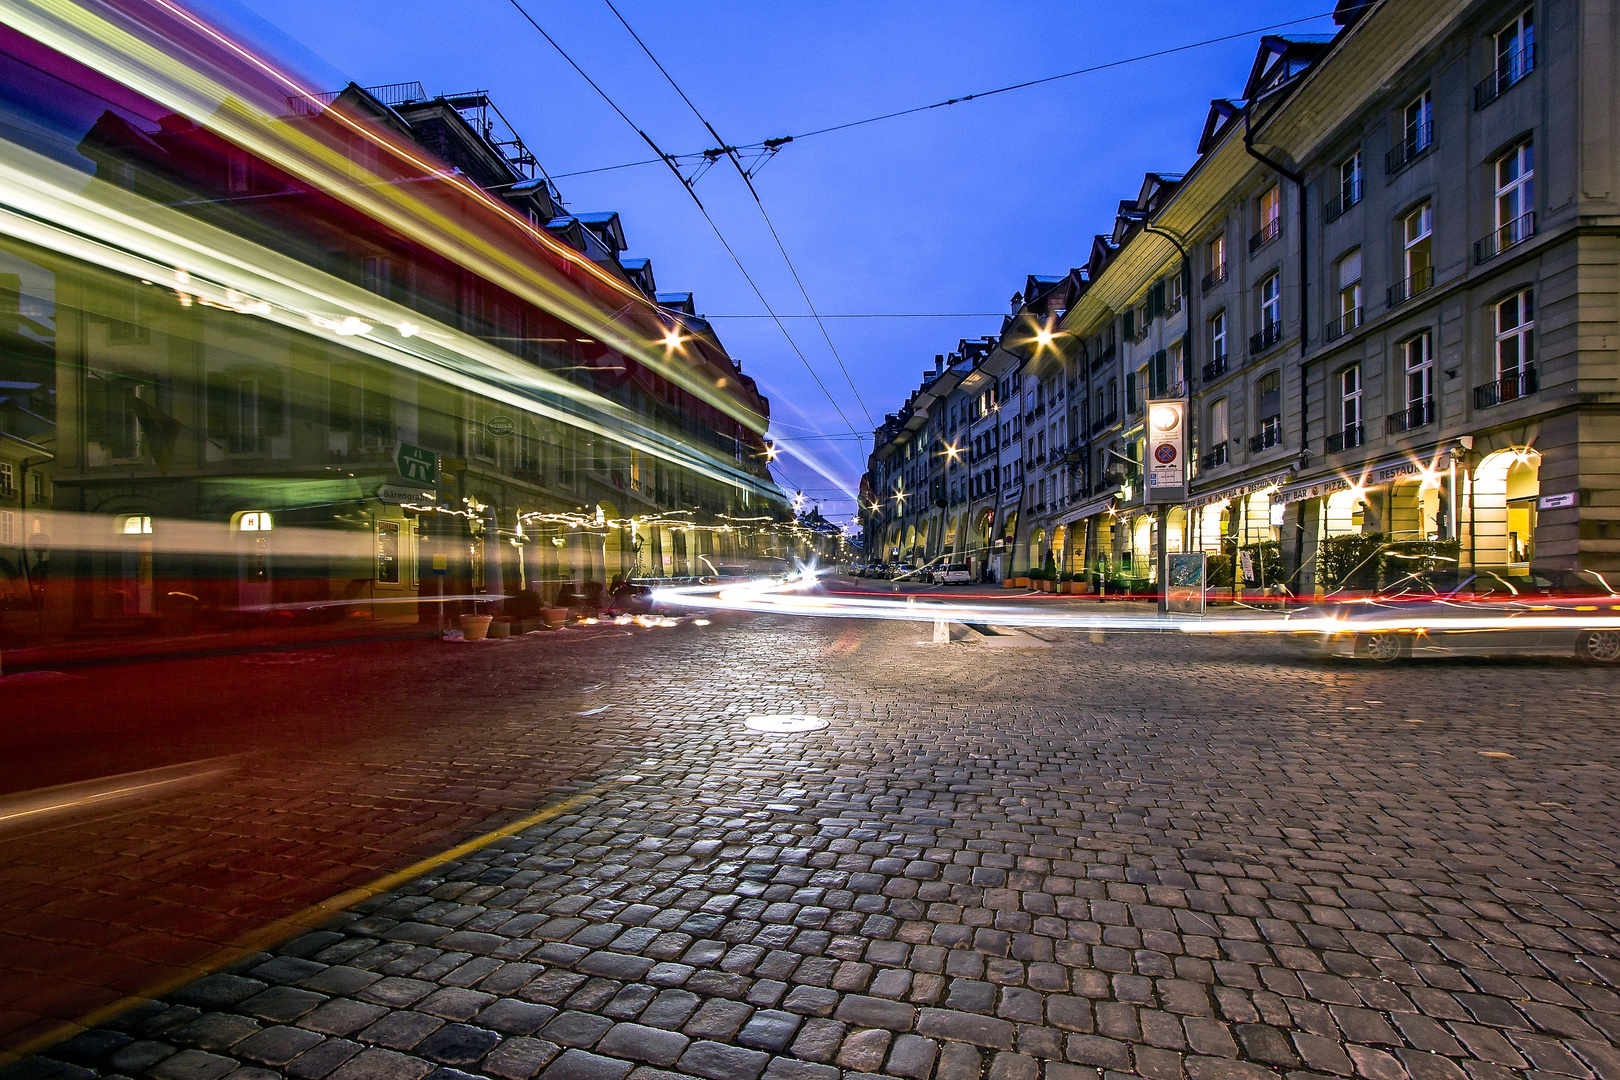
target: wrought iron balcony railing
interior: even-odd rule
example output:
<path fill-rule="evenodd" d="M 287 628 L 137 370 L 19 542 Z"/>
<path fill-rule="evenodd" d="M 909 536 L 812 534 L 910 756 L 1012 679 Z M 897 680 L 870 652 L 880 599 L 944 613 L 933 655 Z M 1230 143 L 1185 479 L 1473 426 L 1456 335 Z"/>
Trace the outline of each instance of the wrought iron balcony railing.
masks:
<path fill-rule="evenodd" d="M 1499 63 L 1498 68 L 1474 87 L 1474 110 L 1481 110 L 1492 102 L 1508 89 L 1535 69 L 1535 47 L 1532 41 Z"/>
<path fill-rule="evenodd" d="M 1397 307 L 1419 294 L 1433 287 L 1435 274 L 1433 265 L 1423 268 L 1408 278 L 1389 287 L 1386 296 L 1387 306 L 1391 308 Z"/>
<path fill-rule="evenodd" d="M 1386 417 L 1386 433 L 1395 434 L 1421 427 L 1433 422 L 1435 413 L 1433 398 L 1423 401 L 1414 402 L 1406 408 Z"/>
<path fill-rule="evenodd" d="M 1327 453 L 1336 453 L 1362 445 L 1365 441 L 1363 431 L 1363 426 L 1359 423 L 1345 427 L 1342 431 L 1329 435 L 1326 440 Z"/>
<path fill-rule="evenodd" d="M 1474 389 L 1474 407 L 1480 409 L 1492 407 L 1519 399 L 1534 394 L 1539 388 L 1534 367 L 1527 367 L 1518 372 L 1508 374 Z"/>
<path fill-rule="evenodd" d="M 1502 252 L 1533 237 L 1537 229 L 1536 215 L 1532 210 L 1494 230 L 1485 237 L 1474 244 L 1475 264 L 1483 264 Z"/>
<path fill-rule="evenodd" d="M 1331 342 L 1362 325 L 1364 320 L 1364 309 L 1359 306 L 1326 324 L 1324 330 L 1325 339 Z"/>
<path fill-rule="evenodd" d="M 1418 125 L 1405 138 L 1386 153 L 1386 173 L 1392 175 L 1400 172 L 1420 157 L 1429 152 L 1433 146 L 1432 121 L 1427 121 Z"/>

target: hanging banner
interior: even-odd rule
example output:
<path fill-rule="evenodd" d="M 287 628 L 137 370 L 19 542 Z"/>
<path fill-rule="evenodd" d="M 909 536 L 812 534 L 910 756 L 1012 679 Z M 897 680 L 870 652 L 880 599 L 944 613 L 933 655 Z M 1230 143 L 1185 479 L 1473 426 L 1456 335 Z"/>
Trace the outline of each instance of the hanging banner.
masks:
<path fill-rule="evenodd" d="M 1147 404 L 1147 466 L 1146 501 L 1151 504 L 1180 504 L 1185 498 L 1186 473 L 1185 462 L 1186 403 L 1184 399 L 1150 400 Z"/>

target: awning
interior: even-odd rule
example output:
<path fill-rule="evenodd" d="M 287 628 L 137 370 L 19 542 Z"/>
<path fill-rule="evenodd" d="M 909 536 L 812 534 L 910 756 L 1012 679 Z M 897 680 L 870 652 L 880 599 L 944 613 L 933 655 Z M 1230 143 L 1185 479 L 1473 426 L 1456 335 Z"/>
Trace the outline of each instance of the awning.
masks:
<path fill-rule="evenodd" d="M 1290 469 L 1264 477 L 1207 493 L 1200 494 L 1189 499 L 1184 504 L 1187 509 L 1196 509 L 1213 503 L 1231 499 L 1279 485 L 1290 477 L 1292 470 Z"/>
<path fill-rule="evenodd" d="M 1111 509 L 1114 507 L 1115 495 L 1109 494 L 1092 500 L 1064 514 L 1055 522 L 1055 526 L 1063 526 L 1071 523 Z"/>
<path fill-rule="evenodd" d="M 1325 496 L 1355 487 L 1374 487 L 1409 477 L 1416 478 L 1426 470 L 1437 473 L 1449 469 L 1452 463 L 1450 452 L 1439 452 L 1426 465 L 1421 456 L 1409 455 L 1392 456 L 1355 468 L 1340 471 L 1335 475 L 1295 484 L 1279 492 L 1276 501 L 1290 503 Z"/>

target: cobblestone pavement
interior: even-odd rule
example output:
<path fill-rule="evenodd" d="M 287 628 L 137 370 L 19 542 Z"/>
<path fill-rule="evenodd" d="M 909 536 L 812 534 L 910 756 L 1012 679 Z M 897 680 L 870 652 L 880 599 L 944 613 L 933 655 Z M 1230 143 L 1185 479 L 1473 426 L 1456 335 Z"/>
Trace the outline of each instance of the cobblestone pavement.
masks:
<path fill-rule="evenodd" d="M 1104 1074 L 1207 1080 L 1323 1075 L 1382 1080 L 1503 1080 L 1510 1076 L 1620 1080 L 1620 874 L 1617 870 L 1617 674 L 1556 661 L 1423 663 L 1389 669 L 1297 660 L 1264 641 L 1046 633 L 1051 648 L 919 647 L 925 628 L 900 624 L 758 620 L 611 644 L 597 659 L 615 672 L 593 698 L 642 722 L 571 811 L 449 863 L 302 936 L 13 1067 L 12 1076 L 270 1077 L 601 1080 L 851 1080 L 873 1074 L 918 1080 L 1096 1080 Z M 751 732 L 742 721 L 759 713 L 811 714 L 830 726 L 798 736 Z"/>

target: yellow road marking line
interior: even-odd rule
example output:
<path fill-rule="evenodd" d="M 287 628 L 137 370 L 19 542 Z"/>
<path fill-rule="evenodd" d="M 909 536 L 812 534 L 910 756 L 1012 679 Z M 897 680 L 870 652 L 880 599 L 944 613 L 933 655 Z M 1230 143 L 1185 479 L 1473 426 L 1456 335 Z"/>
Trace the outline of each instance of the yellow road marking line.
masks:
<path fill-rule="evenodd" d="M 261 951 L 327 921 L 330 917 L 378 894 L 415 879 L 448 862 L 455 861 L 501 839 L 538 825 L 587 801 L 609 785 L 604 783 L 390 874 L 317 903 L 289 917 L 273 921 L 185 967 L 182 973 L 161 979 L 137 992 L 88 1012 L 73 1021 L 66 1021 L 13 1049 L 0 1051 L 0 1066 L 40 1052 L 79 1033 L 104 1023 L 132 1007 L 161 997 L 254 952 Z"/>

